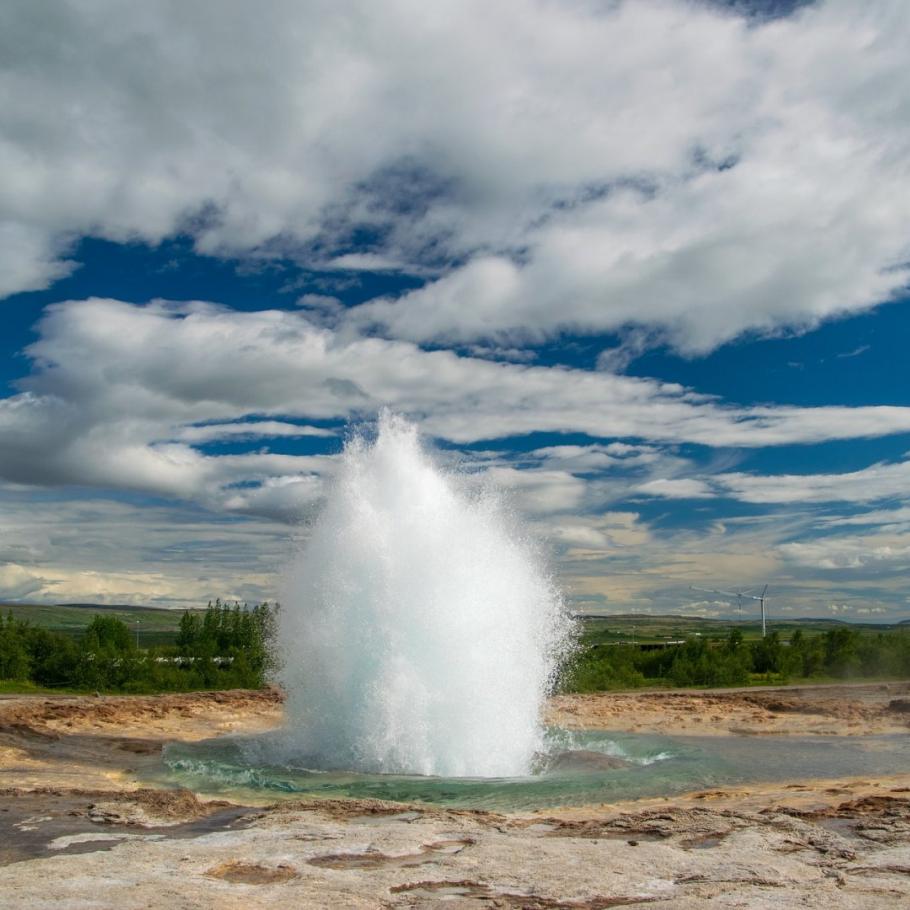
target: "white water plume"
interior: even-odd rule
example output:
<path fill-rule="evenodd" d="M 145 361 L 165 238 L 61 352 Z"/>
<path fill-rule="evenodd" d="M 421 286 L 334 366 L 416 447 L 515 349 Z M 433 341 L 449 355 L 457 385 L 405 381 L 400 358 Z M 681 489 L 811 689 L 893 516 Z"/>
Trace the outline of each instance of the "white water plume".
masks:
<path fill-rule="evenodd" d="M 375 442 L 357 436 L 345 446 L 340 473 L 291 576 L 281 622 L 288 701 L 284 748 L 320 767 L 457 777 L 515 776 L 529 773 L 534 753 L 542 747 L 541 708 L 571 630 L 560 597 L 530 543 L 518 529 L 495 493 L 470 493 L 462 477 L 442 471 L 422 448 L 416 426 L 385 411 L 380 417 Z"/>

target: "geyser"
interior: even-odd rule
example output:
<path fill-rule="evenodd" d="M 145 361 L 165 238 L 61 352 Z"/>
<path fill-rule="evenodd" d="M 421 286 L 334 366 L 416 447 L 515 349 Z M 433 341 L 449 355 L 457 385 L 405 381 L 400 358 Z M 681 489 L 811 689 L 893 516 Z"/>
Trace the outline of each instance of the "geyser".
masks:
<path fill-rule="evenodd" d="M 315 767 L 458 777 L 517 776 L 529 773 L 533 755 L 542 747 L 541 706 L 569 640 L 571 626 L 558 593 L 535 552 L 495 493 L 471 490 L 464 477 L 441 470 L 422 448 L 416 426 L 399 417 L 383 412 L 374 441 L 358 436 L 346 445 L 339 474 L 309 540 L 291 573 L 281 624 L 285 653 L 284 682 L 288 692 L 287 722 L 282 749 Z"/>

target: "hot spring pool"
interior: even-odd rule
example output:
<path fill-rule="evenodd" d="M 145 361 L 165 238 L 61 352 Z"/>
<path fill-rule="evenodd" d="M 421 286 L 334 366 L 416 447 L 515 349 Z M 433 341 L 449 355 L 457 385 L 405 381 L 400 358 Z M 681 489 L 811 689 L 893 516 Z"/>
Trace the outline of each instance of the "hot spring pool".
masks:
<path fill-rule="evenodd" d="M 339 798 L 372 798 L 507 811 L 594 803 L 677 794 L 694 790 L 756 782 L 796 782 L 802 779 L 854 776 L 877 776 L 905 772 L 910 766 L 910 735 L 864 737 L 685 737 L 549 730 L 547 754 L 538 757 L 536 774 L 511 778 L 449 778 L 312 769 L 305 759 L 272 764 L 265 757 L 271 753 L 270 737 L 226 738 L 194 744 L 171 744 L 165 751 L 166 782 L 211 794 L 227 795 L 236 801 L 254 795 Z"/>

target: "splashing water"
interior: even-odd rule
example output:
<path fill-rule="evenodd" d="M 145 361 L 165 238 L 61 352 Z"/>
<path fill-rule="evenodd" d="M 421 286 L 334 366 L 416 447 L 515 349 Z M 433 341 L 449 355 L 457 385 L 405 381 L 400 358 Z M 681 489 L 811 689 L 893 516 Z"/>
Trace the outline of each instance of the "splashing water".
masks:
<path fill-rule="evenodd" d="M 514 525 L 499 499 L 491 493 L 469 494 L 461 477 L 441 471 L 422 448 L 415 425 L 384 411 L 373 443 L 359 436 L 345 445 L 341 470 L 325 508 L 291 576 L 282 619 L 288 704 L 282 750 L 314 767 L 461 777 L 516 776 L 529 773 L 534 753 L 542 747 L 541 708 L 559 660 L 568 646 L 571 628 L 560 597 L 529 543 Z"/>

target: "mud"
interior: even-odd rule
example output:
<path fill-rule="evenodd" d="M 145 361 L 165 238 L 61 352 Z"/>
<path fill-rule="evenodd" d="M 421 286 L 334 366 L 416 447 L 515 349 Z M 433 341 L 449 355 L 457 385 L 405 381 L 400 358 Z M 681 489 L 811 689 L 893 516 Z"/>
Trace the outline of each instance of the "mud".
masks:
<path fill-rule="evenodd" d="M 0 866 L 48 856 L 90 853 L 111 849 L 124 840 L 132 838 L 188 839 L 219 831 L 240 829 L 257 816 L 257 810 L 224 802 L 200 803 L 190 791 L 140 791 L 127 795 L 102 791 L 66 791 L 47 789 L 38 791 L 0 790 Z"/>

